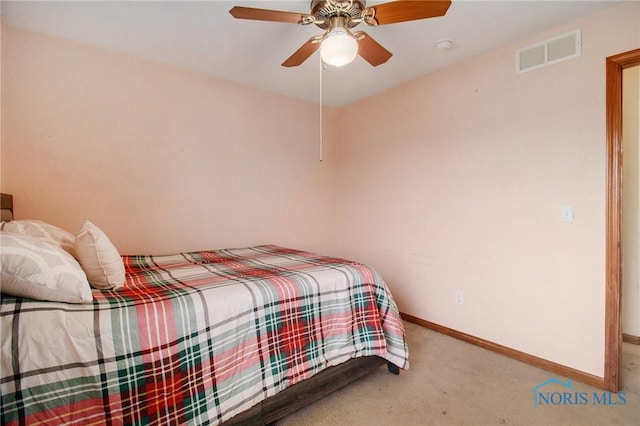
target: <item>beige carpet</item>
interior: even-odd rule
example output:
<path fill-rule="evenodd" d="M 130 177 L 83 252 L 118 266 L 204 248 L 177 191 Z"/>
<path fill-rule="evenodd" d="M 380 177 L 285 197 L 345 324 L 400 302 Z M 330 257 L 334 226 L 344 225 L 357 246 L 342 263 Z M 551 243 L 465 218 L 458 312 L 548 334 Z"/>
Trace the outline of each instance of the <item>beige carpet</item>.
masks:
<path fill-rule="evenodd" d="M 577 425 L 640 425 L 640 346 L 624 344 L 622 377 L 624 385 L 624 394 L 603 395 L 604 391 L 573 381 L 570 389 L 553 383 L 539 389 L 548 398 L 535 407 L 533 388 L 554 377 L 566 384 L 567 379 L 410 323 L 406 323 L 409 344 L 411 369 L 395 377 L 383 368 L 304 409 L 293 414 L 278 422 L 277 426 L 312 425 Z M 565 392 L 570 394 L 566 405 L 559 400 Z"/>

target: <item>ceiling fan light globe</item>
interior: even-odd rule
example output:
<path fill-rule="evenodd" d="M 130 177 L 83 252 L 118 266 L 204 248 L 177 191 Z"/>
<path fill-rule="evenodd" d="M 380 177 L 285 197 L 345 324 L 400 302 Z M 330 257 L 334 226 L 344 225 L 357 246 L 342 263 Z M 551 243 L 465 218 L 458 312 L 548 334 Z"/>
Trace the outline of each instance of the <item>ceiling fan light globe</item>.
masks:
<path fill-rule="evenodd" d="M 321 51 L 321 58 L 326 64 L 338 67 L 348 64 L 354 60 L 358 53 L 358 44 L 356 39 L 345 29 L 337 29 L 330 32 L 328 36 L 322 41 L 320 49 Z"/>

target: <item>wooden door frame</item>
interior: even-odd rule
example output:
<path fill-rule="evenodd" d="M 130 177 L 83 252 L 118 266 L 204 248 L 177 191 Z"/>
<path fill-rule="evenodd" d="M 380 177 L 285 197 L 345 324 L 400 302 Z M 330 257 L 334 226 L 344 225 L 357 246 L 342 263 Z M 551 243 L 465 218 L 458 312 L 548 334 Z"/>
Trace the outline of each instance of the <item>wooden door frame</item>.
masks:
<path fill-rule="evenodd" d="M 605 351 L 604 384 L 607 391 L 617 392 L 621 389 L 620 373 L 622 349 L 621 306 L 622 264 L 622 157 L 622 75 L 624 69 L 640 65 L 640 48 L 606 58 L 606 128 L 607 172 L 606 229 L 606 278 L 605 301 Z"/>

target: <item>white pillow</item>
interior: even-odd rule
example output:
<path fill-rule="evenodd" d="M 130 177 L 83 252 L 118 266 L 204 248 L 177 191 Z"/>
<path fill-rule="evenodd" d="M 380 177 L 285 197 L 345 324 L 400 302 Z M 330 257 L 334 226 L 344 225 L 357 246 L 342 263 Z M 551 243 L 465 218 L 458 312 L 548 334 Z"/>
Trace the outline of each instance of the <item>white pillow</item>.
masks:
<path fill-rule="evenodd" d="M 125 274 L 124 265 L 121 257 L 114 245 L 113 245 L 103 231 L 88 221 L 86 221 L 75 239 L 75 251 L 76 257 L 85 273 L 91 286 L 100 289 L 116 289 L 122 287 L 125 281 Z"/>
<path fill-rule="evenodd" d="M 3 231 L 26 235 L 43 240 L 63 249 L 74 256 L 74 236 L 70 233 L 58 227 L 39 220 L 13 220 L 15 221 L 4 222 L 0 225 L 0 229 Z"/>
<path fill-rule="evenodd" d="M 40 300 L 74 303 L 86 303 L 92 301 L 92 293 L 87 278 L 76 260 L 67 252 L 41 239 L 14 233 L 0 232 L 0 289 L 2 293 L 13 296 L 30 298 Z"/>

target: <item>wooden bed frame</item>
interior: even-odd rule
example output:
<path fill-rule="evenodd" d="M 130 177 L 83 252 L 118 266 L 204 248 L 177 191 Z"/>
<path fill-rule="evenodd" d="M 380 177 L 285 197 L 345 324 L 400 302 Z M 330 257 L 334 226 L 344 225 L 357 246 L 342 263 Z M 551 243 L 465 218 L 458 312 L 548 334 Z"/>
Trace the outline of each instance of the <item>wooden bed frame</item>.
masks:
<path fill-rule="evenodd" d="M 2 220 L 6 220 L 5 217 L 5 211 L 6 211 L 10 212 L 9 216 L 11 216 L 9 219 L 13 217 L 13 199 L 12 195 L 3 193 L 1 194 L 0 195 L 0 205 Z"/>
<path fill-rule="evenodd" d="M 225 426 L 240 425 L 268 425 L 302 408 L 307 406 L 329 394 L 371 373 L 386 363 L 389 372 L 395 375 L 399 374 L 400 368 L 384 359 L 377 356 L 367 356 L 352 359 L 342 364 L 328 368 L 308 379 L 292 386 L 277 394 L 262 401 L 248 410 L 241 413 L 221 424 Z M 13 195 L 2 193 L 0 197 L 0 208 L 9 210 L 13 216 Z"/>

